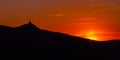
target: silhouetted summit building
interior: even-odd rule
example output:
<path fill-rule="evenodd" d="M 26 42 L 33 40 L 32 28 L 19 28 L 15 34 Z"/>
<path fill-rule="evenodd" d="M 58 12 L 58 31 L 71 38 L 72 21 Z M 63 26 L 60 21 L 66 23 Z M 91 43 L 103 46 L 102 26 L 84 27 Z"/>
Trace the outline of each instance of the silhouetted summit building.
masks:
<path fill-rule="evenodd" d="M 30 20 L 28 23 L 23 25 L 19 27 L 17 27 L 17 29 L 21 29 L 30 30 L 39 30 L 39 28 L 34 25 Z"/>

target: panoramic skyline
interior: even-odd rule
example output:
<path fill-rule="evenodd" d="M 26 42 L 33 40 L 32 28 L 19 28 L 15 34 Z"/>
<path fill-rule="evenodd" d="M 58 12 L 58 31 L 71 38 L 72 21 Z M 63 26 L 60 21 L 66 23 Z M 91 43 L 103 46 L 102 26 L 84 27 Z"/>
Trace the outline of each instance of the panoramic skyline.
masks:
<path fill-rule="evenodd" d="M 120 17 L 119 19 L 120 11 L 120 1 L 118 0 L 0 0 L 0 25 L 6 25 L 14 27 L 22 25 L 28 22 L 30 19 L 29 17 L 31 17 L 31 20 L 35 25 L 42 29 L 50 30 L 51 31 L 60 32 L 76 36 L 87 38 L 95 40 L 107 40 L 116 39 L 120 39 L 120 27 L 119 29 L 120 23 Z"/>

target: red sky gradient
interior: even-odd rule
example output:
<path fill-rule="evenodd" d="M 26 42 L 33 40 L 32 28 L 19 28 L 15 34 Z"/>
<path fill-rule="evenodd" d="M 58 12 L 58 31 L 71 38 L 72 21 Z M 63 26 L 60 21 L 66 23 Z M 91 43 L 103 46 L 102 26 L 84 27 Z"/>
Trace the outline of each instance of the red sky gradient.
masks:
<path fill-rule="evenodd" d="M 29 21 L 29 17 L 32 17 L 32 22 L 37 26 L 43 29 L 59 32 L 66 33 L 71 35 L 84 37 L 86 38 L 105 41 L 110 39 L 120 39 L 120 27 L 119 29 L 120 23 L 120 17 L 119 19 L 120 13 L 120 1 L 118 0 L 0 0 L 0 24 L 2 25 L 6 25 L 14 27 L 27 23 Z"/>

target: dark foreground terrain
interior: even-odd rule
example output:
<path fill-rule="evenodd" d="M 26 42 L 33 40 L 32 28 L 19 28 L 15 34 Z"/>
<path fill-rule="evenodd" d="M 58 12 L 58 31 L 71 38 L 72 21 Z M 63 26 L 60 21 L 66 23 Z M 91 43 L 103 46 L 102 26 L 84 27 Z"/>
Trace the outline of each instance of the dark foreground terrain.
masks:
<path fill-rule="evenodd" d="M 30 48 L 34 49 L 31 51 L 38 54 L 42 54 L 46 56 L 57 55 L 55 56 L 59 55 L 64 56 L 62 55 L 70 56 L 68 55 L 72 56 L 76 55 L 80 57 L 80 58 L 87 57 L 85 58 L 92 57 L 102 58 L 104 57 L 111 58 L 113 57 L 118 59 L 120 56 L 120 40 L 114 40 L 103 42 L 98 42 L 83 38 L 72 36 L 65 34 L 56 32 L 52 32 L 45 30 L 40 29 L 38 28 L 30 22 L 27 24 L 23 25 L 19 27 L 13 28 L 5 26 L 0 26 L 0 48 Z"/>

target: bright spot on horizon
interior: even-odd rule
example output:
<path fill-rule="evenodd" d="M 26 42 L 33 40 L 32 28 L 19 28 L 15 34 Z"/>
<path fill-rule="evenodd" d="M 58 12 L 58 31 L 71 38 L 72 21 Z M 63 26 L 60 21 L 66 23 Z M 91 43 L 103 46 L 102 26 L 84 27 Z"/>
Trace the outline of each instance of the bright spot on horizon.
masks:
<path fill-rule="evenodd" d="M 85 31 L 83 34 L 82 31 L 80 35 L 80 33 L 78 34 L 76 34 L 76 36 L 85 38 L 96 41 L 102 41 L 102 39 L 100 35 L 99 35 L 101 32 L 93 30 L 88 30 L 90 31 Z"/>
<path fill-rule="evenodd" d="M 84 37 L 92 40 L 99 41 L 99 37 L 95 35 L 98 33 L 94 31 L 90 31 L 85 34 L 86 36 L 87 37 Z"/>

